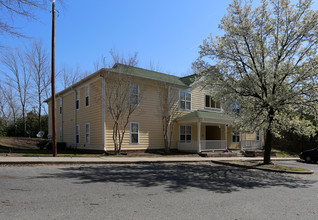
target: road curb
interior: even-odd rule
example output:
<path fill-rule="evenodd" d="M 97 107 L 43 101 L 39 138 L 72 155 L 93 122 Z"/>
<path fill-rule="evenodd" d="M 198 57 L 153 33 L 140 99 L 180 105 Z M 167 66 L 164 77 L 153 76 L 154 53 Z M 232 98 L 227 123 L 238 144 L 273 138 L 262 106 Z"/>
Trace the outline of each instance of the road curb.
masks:
<path fill-rule="evenodd" d="M 68 165 L 75 164 L 73 165 L 88 164 L 94 164 L 98 165 L 107 164 L 147 164 L 166 163 L 209 163 L 213 162 L 211 160 L 199 161 L 184 161 L 176 160 L 173 160 L 169 161 L 26 161 L 20 162 L 14 161 L 0 162 L 0 165 L 29 165 L 27 164 L 34 165 Z"/>
<path fill-rule="evenodd" d="M 282 173 L 299 174 L 314 174 L 314 171 L 310 170 L 311 171 L 291 171 L 279 170 L 267 168 L 262 168 L 254 166 L 251 166 L 239 164 L 235 164 L 224 161 L 218 161 L 212 160 L 212 163 L 224 165 L 237 167 L 249 169 L 256 169 L 271 172 Z"/>

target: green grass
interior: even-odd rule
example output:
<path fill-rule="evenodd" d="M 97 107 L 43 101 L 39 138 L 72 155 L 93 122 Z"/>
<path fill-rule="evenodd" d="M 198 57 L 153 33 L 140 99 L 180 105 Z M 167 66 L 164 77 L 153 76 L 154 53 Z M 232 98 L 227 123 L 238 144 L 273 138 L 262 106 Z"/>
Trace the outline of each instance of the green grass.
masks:
<path fill-rule="evenodd" d="M 276 157 L 298 157 L 298 154 L 297 154 L 293 152 L 288 151 L 280 149 L 276 149 L 278 148 L 274 149 L 272 149 L 276 151 Z"/>

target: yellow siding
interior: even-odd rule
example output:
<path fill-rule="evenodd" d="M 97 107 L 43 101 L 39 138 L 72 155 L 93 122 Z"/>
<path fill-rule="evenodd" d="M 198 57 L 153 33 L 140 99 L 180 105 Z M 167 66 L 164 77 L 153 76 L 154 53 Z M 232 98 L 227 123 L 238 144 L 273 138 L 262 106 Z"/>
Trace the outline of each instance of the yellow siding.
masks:
<path fill-rule="evenodd" d="M 103 150 L 103 143 L 102 139 L 103 135 L 102 124 L 102 100 L 101 93 L 102 79 L 98 79 L 97 81 L 89 82 L 77 88 L 80 94 L 80 106 L 78 110 L 74 110 L 75 108 L 75 101 L 74 97 L 75 93 L 73 92 L 73 103 L 72 107 L 75 112 L 73 116 L 75 123 L 73 123 L 73 129 L 71 129 L 73 134 L 73 144 L 75 141 L 75 136 L 74 138 L 75 133 L 74 129 L 75 124 L 80 124 L 80 142 L 76 147 L 82 149 L 99 150 Z M 87 122 L 90 126 L 90 142 L 85 144 L 86 130 L 86 126 Z M 86 86 L 89 86 L 89 106 L 86 106 Z"/>
<path fill-rule="evenodd" d="M 199 86 L 194 86 L 191 91 L 192 97 L 192 109 L 193 111 L 198 110 L 203 110 L 205 106 L 205 93 L 207 93 L 208 92 L 204 90 Z"/>
<path fill-rule="evenodd" d="M 139 122 L 139 144 L 130 144 L 130 124 L 127 125 L 126 131 L 123 142 L 122 150 L 132 150 L 159 149 L 164 148 L 163 132 L 162 127 L 162 123 L 159 105 L 159 94 L 158 87 L 150 81 L 142 80 L 144 81 L 135 81 L 139 83 L 142 99 L 139 105 L 135 111 L 130 117 L 129 122 Z M 106 142 L 107 150 L 114 150 L 113 142 L 112 138 L 113 132 L 112 128 L 113 126 L 113 120 L 108 111 L 106 114 Z M 106 84 L 107 87 L 107 81 Z"/>

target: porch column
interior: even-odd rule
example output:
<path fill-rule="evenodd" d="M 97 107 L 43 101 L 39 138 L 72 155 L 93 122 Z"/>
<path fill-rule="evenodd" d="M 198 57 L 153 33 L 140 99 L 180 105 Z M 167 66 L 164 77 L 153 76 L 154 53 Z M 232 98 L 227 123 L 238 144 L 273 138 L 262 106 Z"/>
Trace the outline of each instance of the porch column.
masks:
<path fill-rule="evenodd" d="M 226 143 L 225 141 L 226 145 L 226 148 L 228 148 L 227 143 L 227 129 L 228 125 L 226 123 L 225 128 L 225 137 Z"/>
<path fill-rule="evenodd" d="M 197 142 L 198 152 L 199 154 L 201 151 L 201 138 L 200 140 L 201 134 L 201 122 L 200 119 L 197 123 L 197 137 L 198 135 L 197 139 L 198 143 Z"/>

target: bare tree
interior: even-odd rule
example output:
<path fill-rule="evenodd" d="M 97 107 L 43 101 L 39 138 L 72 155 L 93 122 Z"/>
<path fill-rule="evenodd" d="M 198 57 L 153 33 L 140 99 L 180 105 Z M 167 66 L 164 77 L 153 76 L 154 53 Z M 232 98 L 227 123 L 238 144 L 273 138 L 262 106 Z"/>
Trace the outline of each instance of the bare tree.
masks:
<path fill-rule="evenodd" d="M 58 73 L 58 77 L 61 78 L 62 88 L 65 89 L 70 86 L 74 84 L 82 79 L 87 76 L 87 73 L 81 71 L 79 66 L 76 66 L 76 69 L 70 68 L 64 65 Z"/>
<path fill-rule="evenodd" d="M 20 109 L 18 103 L 17 105 L 16 94 L 14 94 L 13 87 L 11 83 L 12 82 L 7 82 L 7 86 L 2 86 L 1 89 L 1 95 L 3 96 L 3 100 L 6 104 L 3 105 L 4 111 L 5 112 L 7 111 L 4 109 L 8 108 L 6 116 L 8 120 L 12 120 L 15 126 L 18 117 L 18 113 Z"/>
<path fill-rule="evenodd" d="M 16 50 L 10 52 L 5 56 L 2 57 L 2 62 L 6 68 L 7 68 L 10 73 L 11 74 L 6 73 L 6 75 L 8 79 L 7 85 L 12 88 L 16 90 L 18 95 L 20 104 L 22 111 L 22 115 L 24 127 L 24 132 L 26 132 L 26 112 L 27 108 L 26 107 L 29 96 L 28 95 L 29 88 L 30 82 L 30 75 L 31 77 L 29 70 L 28 71 L 27 66 L 25 58 L 20 50 Z"/>
<path fill-rule="evenodd" d="M 111 64 L 107 62 L 107 61 L 106 57 L 102 55 L 100 59 L 100 60 L 95 61 L 94 63 L 94 67 L 95 71 L 97 71 L 102 68 L 110 68 L 111 66 Z"/>
<path fill-rule="evenodd" d="M 116 154 L 120 154 L 123 140 L 125 135 L 127 126 L 129 122 L 130 117 L 135 111 L 138 107 L 142 99 L 142 89 L 139 84 L 135 82 L 134 77 L 130 74 L 131 66 L 136 65 L 138 62 L 136 52 L 133 57 L 123 58 L 114 52 L 110 52 L 113 58 L 114 63 L 117 63 L 119 61 L 126 65 L 125 66 L 116 68 L 116 72 L 107 72 L 103 74 L 104 79 L 106 82 L 105 95 L 107 110 L 111 116 L 113 120 L 113 136 L 114 150 Z"/>
<path fill-rule="evenodd" d="M 110 54 L 113 60 L 113 64 L 117 63 L 124 64 L 131 66 L 137 66 L 138 64 L 138 54 L 136 51 L 133 55 L 129 55 L 128 57 L 123 56 L 125 55 L 120 55 L 118 51 L 114 48 L 110 50 Z"/>
<path fill-rule="evenodd" d="M 107 83 L 105 91 L 106 102 L 107 110 L 113 120 L 113 136 L 114 150 L 116 154 L 120 154 L 123 140 L 125 135 L 127 126 L 130 118 L 133 113 L 137 108 L 141 100 L 141 92 L 140 88 L 138 84 L 134 82 L 133 77 L 127 73 L 121 74 L 108 72 L 103 75 L 105 80 Z"/>
<path fill-rule="evenodd" d="M 165 149 L 166 153 L 170 152 L 171 143 L 174 127 L 175 124 L 174 119 L 180 116 L 181 112 L 179 110 L 178 99 L 179 101 L 179 94 L 178 89 L 173 87 L 169 84 L 164 82 L 158 82 L 159 102 L 159 108 L 160 114 L 162 121 L 163 134 L 164 140 Z"/>
<path fill-rule="evenodd" d="M 149 70 L 161 72 L 162 70 L 162 69 L 159 64 L 160 63 L 154 64 L 154 63 L 151 59 L 149 62 L 149 69 L 148 67 Z"/>
<path fill-rule="evenodd" d="M 136 51 L 133 55 L 125 56 L 122 54 L 120 54 L 116 48 L 112 48 L 109 52 L 109 53 L 111 57 L 110 61 L 107 60 L 106 56 L 102 55 L 100 59 L 94 62 L 94 67 L 95 71 L 97 71 L 102 68 L 111 68 L 114 64 L 118 63 L 127 65 L 132 66 L 137 66 L 138 64 L 138 54 Z"/>
<path fill-rule="evenodd" d="M 25 35 L 18 30 L 17 29 L 14 25 L 14 18 L 19 17 L 26 18 L 32 20 L 37 20 L 35 14 L 36 10 L 42 10 L 48 8 L 49 4 L 52 1 L 46 0 L 0 0 L 0 12 L 1 16 L 0 21 L 0 34 L 3 35 L 3 34 L 7 34 L 14 37 L 26 37 Z M 63 0 L 59 0 L 60 3 L 63 4 Z M 5 46 L 3 46 L 0 42 L 0 48 Z"/>
<path fill-rule="evenodd" d="M 0 80 L 0 118 L 5 118 L 5 119 L 9 118 L 7 116 L 6 109 L 5 111 L 7 104 L 5 103 L 7 103 L 5 99 L 5 90 L 2 85 Z"/>
<path fill-rule="evenodd" d="M 34 87 L 36 95 L 37 110 L 38 120 L 38 127 L 40 131 L 41 129 L 41 120 L 43 99 L 46 97 L 42 97 L 46 94 L 45 92 L 50 84 L 50 67 L 49 63 L 48 54 L 44 48 L 43 49 L 42 42 L 40 41 L 34 41 L 31 47 L 27 53 L 26 52 L 26 57 L 30 66 L 31 74 L 31 78 L 33 82 L 35 87 Z"/>

